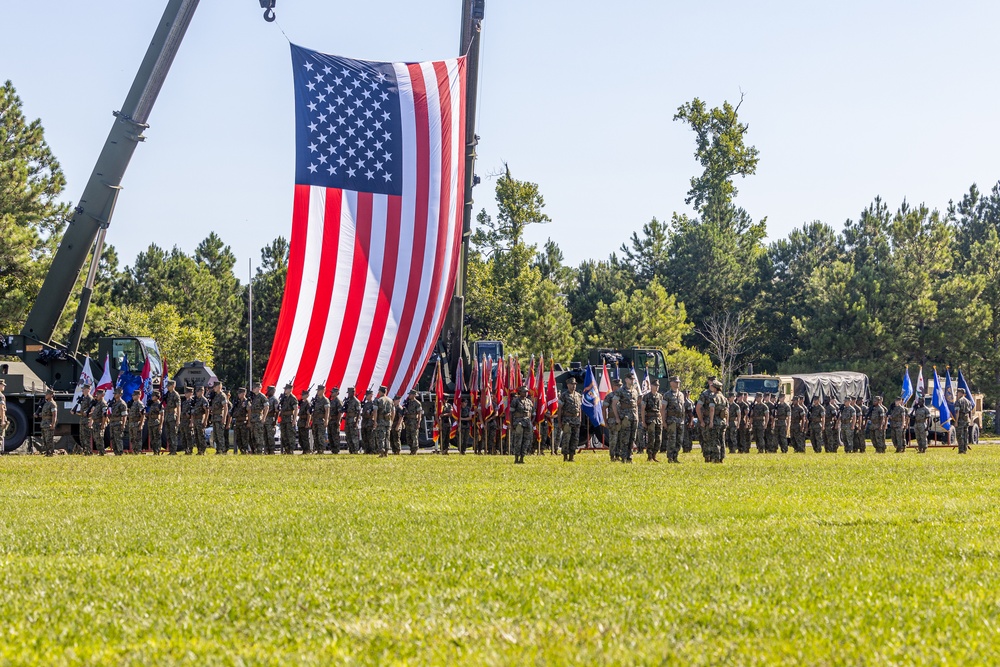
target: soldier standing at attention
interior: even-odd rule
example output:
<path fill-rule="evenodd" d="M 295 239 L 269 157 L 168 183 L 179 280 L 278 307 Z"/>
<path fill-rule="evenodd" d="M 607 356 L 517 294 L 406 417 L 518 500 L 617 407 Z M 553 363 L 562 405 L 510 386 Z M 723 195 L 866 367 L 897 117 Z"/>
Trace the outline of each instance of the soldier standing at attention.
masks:
<path fill-rule="evenodd" d="M 610 382 L 611 390 L 606 395 L 603 401 L 602 408 L 604 412 L 604 418 L 608 431 L 608 445 L 610 458 L 612 462 L 618 460 L 617 442 L 620 425 L 618 420 L 611 408 L 615 394 L 620 387 L 620 380 L 613 378 Z"/>
<path fill-rule="evenodd" d="M 836 453 L 839 449 L 840 442 L 839 425 L 839 413 L 837 401 L 832 397 L 825 400 L 825 423 L 824 445 L 826 453 Z"/>
<path fill-rule="evenodd" d="M 379 387 L 379 392 L 375 402 L 375 409 L 377 424 L 375 433 L 376 445 L 376 450 L 380 458 L 388 457 L 388 442 L 389 432 L 394 414 L 394 407 L 392 401 L 387 395 L 388 389 L 385 385 Z"/>
<path fill-rule="evenodd" d="M 362 403 L 361 418 L 361 448 L 365 454 L 370 454 L 374 453 L 375 404 L 373 397 L 373 390 L 367 389 Z M 350 452 L 354 454 L 358 453 L 358 449 Z"/>
<path fill-rule="evenodd" d="M 418 394 L 416 389 L 411 389 L 403 409 L 403 417 L 406 434 L 407 443 L 409 447 L 411 456 L 417 454 L 419 443 L 419 427 L 420 421 L 423 415 L 423 408 L 421 403 L 418 398 Z"/>
<path fill-rule="evenodd" d="M 330 394 L 330 415 L 327 430 L 327 438 L 330 448 L 334 453 L 339 452 L 341 432 L 340 427 L 343 410 L 343 404 L 339 396 L 339 387 L 332 387 Z"/>
<path fill-rule="evenodd" d="M 124 437 L 126 422 L 128 411 L 128 407 L 122 398 L 122 387 L 119 386 L 114 389 L 114 396 L 110 408 L 110 425 L 113 450 L 115 456 L 119 456 L 123 455 L 124 445 Z"/>
<path fill-rule="evenodd" d="M 186 455 L 192 454 L 193 442 L 193 426 L 191 420 L 192 411 L 191 409 L 194 398 L 193 386 L 186 386 L 180 404 L 180 419 L 179 426 L 180 436 L 179 438 Z"/>
<path fill-rule="evenodd" d="M 766 453 L 766 424 L 769 418 L 769 409 L 763 398 L 763 394 L 757 392 L 754 402 L 750 408 L 750 418 L 754 442 L 758 453 Z"/>
<path fill-rule="evenodd" d="M 917 399 L 910 413 L 910 420 L 913 427 L 915 436 L 917 441 L 918 453 L 926 453 L 928 444 L 928 438 L 927 434 L 929 429 L 931 416 L 930 411 L 926 406 L 921 396 L 917 394 Z"/>
<path fill-rule="evenodd" d="M 196 388 L 196 395 L 191 405 L 191 412 L 192 434 L 193 442 L 197 447 L 198 455 L 204 455 L 208 445 L 205 433 L 210 415 L 210 405 L 205 395 L 205 389 L 203 385 Z"/>
<path fill-rule="evenodd" d="M 58 407 L 54 400 L 54 391 L 48 388 L 45 393 L 45 398 L 40 411 L 40 422 L 42 437 L 42 445 L 41 450 L 45 456 L 53 456 L 55 449 L 54 435 L 57 419 Z M 116 391 L 120 394 L 120 389 Z"/>
<path fill-rule="evenodd" d="M 560 444 L 564 462 L 570 462 L 574 461 L 581 426 L 582 406 L 582 397 L 576 390 L 576 379 L 570 376 L 566 381 L 566 389 L 560 394 L 556 418 L 559 420 Z M 650 441 L 648 451 L 652 452 L 651 456 L 655 460 L 655 450 Z M 659 420 L 659 397 L 655 410 L 657 421 Z M 658 437 L 659 429 L 657 429 L 657 447 L 659 441 Z M 652 392 L 646 396 L 652 395 Z"/>
<path fill-rule="evenodd" d="M 150 401 L 147 410 L 147 415 L 148 435 L 151 449 L 154 455 L 160 455 L 162 446 L 162 441 L 163 413 L 164 409 L 160 390 L 154 390 L 151 395 Z"/>
<path fill-rule="evenodd" d="M 296 439 L 296 424 L 298 408 L 298 403 L 292 394 L 293 384 L 289 382 L 284 386 L 282 395 L 279 401 L 278 409 L 280 414 L 281 422 L 280 428 L 282 453 L 286 455 L 294 454 Z"/>
<path fill-rule="evenodd" d="M 249 408 L 252 453 L 256 455 L 263 455 L 266 444 L 266 433 L 265 422 L 268 410 L 268 402 L 262 391 L 262 383 L 256 380 L 252 386 L 252 391 Z"/>
<path fill-rule="evenodd" d="M 316 389 L 316 393 L 312 401 L 311 408 L 312 417 L 313 449 L 313 454 L 324 454 L 327 443 L 327 426 L 330 416 L 330 401 L 325 395 L 325 383 L 319 383 Z"/>
<path fill-rule="evenodd" d="M 964 388 L 958 388 L 954 408 L 954 416 L 958 449 L 958 454 L 963 454 L 967 453 L 969 441 L 969 430 L 972 413 L 975 411 L 975 407 L 970 399 L 966 397 Z"/>
<path fill-rule="evenodd" d="M 826 412 L 824 408 L 820 403 L 820 398 L 818 395 L 813 397 L 811 406 L 809 410 L 808 417 L 809 428 L 812 447 L 815 453 L 822 453 L 823 449 L 823 438 Z"/>
<path fill-rule="evenodd" d="M 808 411 L 803 403 L 803 396 L 796 394 L 791 410 L 791 420 L 790 427 L 792 446 L 795 452 L 800 453 L 805 453 L 806 449 L 806 434 L 808 427 Z"/>
<path fill-rule="evenodd" d="M 786 401 L 786 397 L 784 393 L 780 393 L 774 411 L 774 416 L 775 422 L 774 431 L 777 445 L 782 453 L 788 453 L 788 431 L 789 421 L 791 414 L 791 409 Z"/>
<path fill-rule="evenodd" d="M 79 415 L 80 423 L 80 440 L 78 452 L 89 456 L 92 452 L 92 423 L 89 414 L 94 399 L 91 394 L 91 387 L 90 383 L 83 383 L 82 388 L 82 394 L 72 409 L 72 414 Z M 5 426 L 0 417 L 0 452 L 3 452 L 3 438 Z M 5 401 L 0 394 L 0 402 L 5 413 Z"/>
<path fill-rule="evenodd" d="M 639 394 L 634 385 L 634 379 L 631 374 L 627 374 L 624 379 L 624 385 L 616 392 L 612 404 L 612 408 L 620 425 L 618 441 L 618 447 L 622 462 L 631 463 L 637 432 Z"/>
<path fill-rule="evenodd" d="M 515 464 L 523 464 L 525 455 L 529 452 L 533 435 L 530 417 L 533 411 L 532 401 L 527 397 L 527 387 L 523 385 L 517 389 L 517 395 L 511 399 L 510 406 L 512 423 L 511 438 L 511 450 L 515 457 Z"/>
<path fill-rule="evenodd" d="M 4 441 L 5 437 L 5 433 L 8 425 L 7 414 L 7 409 L 6 398 L 3 392 L 5 391 L 6 385 L 6 381 L 0 377 L 0 455 L 5 455 L 5 445 Z M 90 386 L 85 384 L 85 388 Z"/>
<path fill-rule="evenodd" d="M 246 396 L 246 389 L 242 387 L 237 389 L 237 396 L 233 402 L 233 406 L 230 412 L 231 422 L 234 434 L 234 453 L 245 454 L 250 454 L 251 449 L 249 416 L 250 410 L 250 402 Z"/>
<path fill-rule="evenodd" d="M 737 401 L 740 409 L 740 417 L 738 425 L 737 442 L 738 451 L 741 453 L 749 453 L 751 446 L 752 425 L 751 420 L 751 409 L 752 403 L 749 401 L 748 392 L 741 392 L 738 397 Z"/>
<path fill-rule="evenodd" d="M 105 445 L 104 436 L 108 421 L 108 405 L 105 400 L 106 391 L 99 391 L 96 395 L 91 407 L 89 415 L 91 421 L 93 425 L 92 437 L 97 446 L 97 450 L 100 456 L 105 456 Z"/>
<path fill-rule="evenodd" d="M 705 428 L 702 429 L 702 453 L 705 461 L 711 463 L 722 463 L 725 455 L 724 447 L 726 423 L 728 416 L 728 408 L 727 401 L 722 392 L 722 383 L 716 379 L 710 382 L 710 393 L 705 405 L 702 405 L 702 412 L 706 419 Z"/>
<path fill-rule="evenodd" d="M 871 423 L 872 437 L 872 443 L 876 453 L 884 454 L 886 450 L 885 439 L 885 433 L 887 425 L 887 413 L 886 409 L 883 405 L 883 398 L 880 396 L 876 396 L 869 414 Z"/>
<path fill-rule="evenodd" d="M 226 437 L 226 424 L 229 411 L 228 401 L 223 390 L 221 381 L 215 381 L 213 385 L 214 390 L 210 404 L 210 411 L 212 430 L 212 439 L 217 455 L 224 455 L 228 453 L 228 441 Z"/>
<path fill-rule="evenodd" d="M 739 450 L 739 433 L 742 417 L 742 410 L 738 400 L 739 398 L 738 394 L 734 391 L 729 393 L 728 400 L 727 442 L 726 444 L 730 454 L 736 454 Z"/>
<path fill-rule="evenodd" d="M 644 425 L 646 434 L 646 452 L 648 461 L 657 462 L 656 456 L 662 446 L 662 418 L 660 409 L 663 397 L 658 390 L 658 384 L 653 383 L 648 393 L 642 396 L 640 403 L 640 422 Z"/>
<path fill-rule="evenodd" d="M 267 391 L 266 395 L 268 403 L 268 408 L 265 420 L 265 453 L 269 455 L 275 454 L 275 439 L 277 420 L 280 408 L 278 399 L 275 395 L 277 389 L 273 385 L 267 387 Z"/>
<path fill-rule="evenodd" d="M 350 386 L 344 405 L 345 436 L 349 453 L 357 453 L 361 441 L 359 429 L 362 410 L 362 406 L 361 402 L 357 396 L 356 388 Z M 334 452 L 339 454 L 339 442 L 334 447 Z"/>
<path fill-rule="evenodd" d="M 180 446 L 181 411 L 181 395 L 177 393 L 177 383 L 173 380 L 167 380 L 167 390 L 166 401 L 163 406 L 163 422 L 167 428 L 167 447 L 170 456 L 177 456 L 177 450 Z"/>
<path fill-rule="evenodd" d="M 854 400 L 853 397 L 846 397 L 842 408 L 840 412 L 840 436 L 844 447 L 845 453 L 852 453 L 854 446 L 854 425 L 857 419 L 857 413 L 853 404 Z"/>
<path fill-rule="evenodd" d="M 684 390 L 685 400 L 685 422 L 683 432 L 683 437 L 681 442 L 682 446 L 682 451 L 689 454 L 693 449 L 693 441 L 695 409 L 695 403 L 691 400 L 689 390 Z"/>
<path fill-rule="evenodd" d="M 891 428 L 891 437 L 895 453 L 905 453 L 906 447 L 905 434 L 907 413 L 905 408 L 902 403 L 902 397 L 896 399 L 888 414 L 888 418 Z"/>
<path fill-rule="evenodd" d="M 709 438 L 711 430 L 711 424 L 707 421 L 709 405 L 712 403 L 712 383 L 716 380 L 716 376 L 709 376 L 707 380 L 705 389 L 700 394 L 695 404 L 695 414 L 698 419 L 699 442 L 704 448 L 705 441 Z"/>
<path fill-rule="evenodd" d="M 309 392 L 308 388 L 301 391 L 298 403 L 298 418 L 297 425 L 299 446 L 303 454 L 308 454 L 310 450 L 310 441 L 309 437 L 311 421 L 310 418 L 310 406 L 308 398 Z"/>
<path fill-rule="evenodd" d="M 679 389 L 680 377 L 675 375 L 669 378 L 669 388 L 663 396 L 662 406 L 664 430 L 662 435 L 668 463 L 679 463 L 678 456 L 680 451 L 685 417 L 685 396 Z"/>
<path fill-rule="evenodd" d="M 132 454 L 140 454 L 142 450 L 142 430 L 145 420 L 145 409 L 140 399 L 141 391 L 137 389 L 132 392 L 132 401 L 128 411 L 128 430 L 130 442 L 130 450 Z"/>
<path fill-rule="evenodd" d="M 866 411 L 863 405 L 863 397 L 855 397 L 855 405 L 856 421 L 854 427 L 854 446 L 853 451 L 857 453 L 865 453 L 866 449 L 866 425 L 868 418 Z"/>
<path fill-rule="evenodd" d="M 765 404 L 768 409 L 768 417 L 765 423 L 765 448 L 768 453 L 775 453 L 778 449 L 776 440 L 774 427 L 775 421 L 775 411 L 776 403 L 774 394 L 769 393 L 765 395 Z"/>
<path fill-rule="evenodd" d="M 401 396 L 397 395 L 393 398 L 393 417 L 390 432 L 390 447 L 393 454 L 397 455 L 401 454 L 401 440 L 403 420 L 403 414 L 401 402 Z M 339 437 L 339 428 L 338 430 L 338 439 Z"/>

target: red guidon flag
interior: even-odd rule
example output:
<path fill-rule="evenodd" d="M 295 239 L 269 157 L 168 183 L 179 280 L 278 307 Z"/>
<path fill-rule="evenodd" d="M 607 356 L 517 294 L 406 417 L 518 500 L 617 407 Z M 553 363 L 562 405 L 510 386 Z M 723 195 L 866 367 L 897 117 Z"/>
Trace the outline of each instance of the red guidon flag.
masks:
<path fill-rule="evenodd" d="M 322 382 L 329 386 L 387 386 L 391 395 L 408 393 L 425 367 L 444 321 L 453 290 L 460 252 L 464 203 L 464 161 L 466 62 L 464 58 L 411 64 L 359 61 L 323 54 L 292 45 L 296 116 L 296 171 L 288 277 L 275 336 L 263 384 L 280 386 L 292 380 L 295 393 Z"/>

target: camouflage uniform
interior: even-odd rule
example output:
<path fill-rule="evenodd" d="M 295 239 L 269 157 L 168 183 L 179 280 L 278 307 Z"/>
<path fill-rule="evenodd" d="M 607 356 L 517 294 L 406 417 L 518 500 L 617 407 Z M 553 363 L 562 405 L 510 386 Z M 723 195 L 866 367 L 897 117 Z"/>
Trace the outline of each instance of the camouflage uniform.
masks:
<path fill-rule="evenodd" d="M 766 431 L 766 424 L 770 417 L 770 411 L 766 403 L 755 401 L 750 408 L 750 414 L 754 438 L 758 453 L 767 452 Z"/>
<path fill-rule="evenodd" d="M 208 422 L 210 411 L 210 405 L 207 398 L 203 395 L 196 395 L 191 404 L 191 412 L 192 442 L 197 448 L 199 455 L 204 455 L 207 449 L 208 444 L 205 433 L 205 429 Z"/>
<path fill-rule="evenodd" d="M 168 448 L 170 454 L 176 454 L 180 445 L 180 419 L 176 413 L 183 401 L 177 391 L 173 389 L 169 389 L 166 394 L 164 407 L 165 411 L 164 423 L 165 423 Z"/>
<path fill-rule="evenodd" d="M 738 427 L 738 451 L 742 453 L 749 453 L 751 448 L 751 421 L 750 416 L 752 405 L 753 404 L 741 396 L 738 402 L 740 409 L 740 421 Z"/>
<path fill-rule="evenodd" d="M 874 404 L 869 413 L 869 417 L 871 421 L 872 443 L 874 448 L 877 453 L 885 453 L 886 449 L 885 438 L 885 427 L 882 423 L 887 414 L 886 408 L 881 404 Z"/>
<path fill-rule="evenodd" d="M 693 449 L 693 421 L 695 405 L 688 395 L 685 398 L 685 419 L 681 442 L 683 453 L 690 453 Z"/>
<path fill-rule="evenodd" d="M 416 454 L 419 447 L 419 426 L 423 411 L 422 405 L 415 394 L 411 394 L 403 406 L 403 420 L 407 443 L 411 454 Z"/>
<path fill-rule="evenodd" d="M 124 449 L 124 443 L 125 423 L 128 413 L 128 406 L 118 395 L 114 398 L 110 407 L 111 413 L 111 419 L 110 424 L 112 443 L 114 454 L 117 456 L 123 455 Z"/>
<path fill-rule="evenodd" d="M 459 426 L 461 433 L 461 440 L 460 451 L 464 452 L 469 442 L 473 439 L 472 432 L 472 428 L 473 416 L 471 406 L 469 401 L 463 399 L 460 415 L 460 422 Z M 448 450 L 448 439 L 447 435 L 450 434 L 450 429 L 446 429 L 446 436 L 442 438 L 443 445 L 442 448 L 442 453 L 447 454 Z"/>
<path fill-rule="evenodd" d="M 824 444 L 823 439 L 824 432 L 823 425 L 823 420 L 825 416 L 825 409 L 821 404 L 811 405 L 808 414 L 808 421 L 812 446 L 815 453 L 822 453 Z"/>
<path fill-rule="evenodd" d="M 210 403 L 210 421 L 213 430 L 212 439 L 216 452 L 216 454 L 223 455 L 228 453 L 229 445 L 225 437 L 226 427 L 226 420 L 228 409 L 228 401 L 225 395 L 221 390 L 215 392 Z"/>
<path fill-rule="evenodd" d="M 916 403 L 911 413 L 911 422 L 917 442 L 919 453 L 925 453 L 928 446 L 928 424 L 930 417 L 930 412 L 923 402 Z"/>
<path fill-rule="evenodd" d="M 768 453 L 776 453 L 778 449 L 775 432 L 776 402 L 769 398 L 765 403 L 768 409 L 768 418 L 765 425 L 765 448 Z"/>
<path fill-rule="evenodd" d="M 359 423 L 362 411 L 362 404 L 356 395 L 349 395 L 344 404 L 345 434 L 349 453 L 356 453 L 359 449 L 361 440 L 359 430 Z M 335 451 L 339 453 L 339 443 Z"/>
<path fill-rule="evenodd" d="M 668 389 L 663 396 L 666 420 L 662 436 L 664 448 L 669 462 L 677 462 L 681 446 L 685 416 L 685 404 L 686 400 L 682 392 L 678 389 Z"/>
<path fill-rule="evenodd" d="M 154 395 L 147 409 L 147 430 L 151 449 L 154 455 L 159 455 L 162 449 L 163 417 L 164 408 L 160 399 Z"/>
<path fill-rule="evenodd" d="M 891 432 L 891 438 L 896 453 L 904 453 L 906 448 L 905 433 L 904 434 L 906 415 L 906 411 L 904 407 L 894 403 L 890 409 L 888 416 Z"/>
<path fill-rule="evenodd" d="M 327 422 L 328 420 L 327 411 L 330 406 L 330 402 L 323 392 L 324 387 L 318 387 L 316 396 L 314 397 L 311 405 L 312 419 L 313 449 L 313 453 L 322 454 L 325 452 L 327 443 Z"/>
<path fill-rule="evenodd" d="M 145 419 L 145 410 L 141 401 L 135 398 L 128 410 L 128 428 L 130 444 L 130 449 L 133 454 L 140 454 L 143 448 L 142 435 L 142 429 Z"/>
<path fill-rule="evenodd" d="M 575 389 L 575 383 L 562 392 L 559 398 L 557 417 L 560 421 L 560 446 L 564 460 L 573 461 L 579 440 L 580 431 L 582 420 L 582 396 Z"/>
<path fill-rule="evenodd" d="M 280 407 L 278 398 L 273 395 L 267 396 L 268 408 L 268 412 L 265 421 L 265 453 L 269 455 L 275 454 L 275 438 L 277 426 L 277 420 Z M 269 394 L 271 390 L 269 387 Z"/>
<path fill-rule="evenodd" d="M 310 450 L 310 404 L 307 398 L 307 392 L 303 392 L 302 396 L 298 402 L 298 417 L 297 426 L 299 447 L 303 454 L 308 454 Z"/>
<path fill-rule="evenodd" d="M 791 414 L 791 409 L 788 403 L 784 401 L 779 401 L 776 405 L 774 411 L 774 417 L 775 421 L 774 428 L 774 433 L 777 445 L 782 453 L 788 453 L 788 435 L 789 421 Z"/>
<path fill-rule="evenodd" d="M 399 396 L 393 399 L 393 417 L 390 429 L 390 448 L 393 454 L 398 455 L 401 453 L 401 440 L 403 424 L 403 412 Z"/>
<path fill-rule="evenodd" d="M 340 449 L 341 431 L 341 418 L 343 414 L 343 403 L 338 395 L 334 397 L 331 392 L 330 405 L 330 416 L 327 428 L 327 441 L 331 450 L 335 453 L 339 453 Z"/>
<path fill-rule="evenodd" d="M 711 436 L 711 425 L 706 423 L 708 416 L 708 409 L 713 403 L 712 392 L 707 388 L 701 392 L 695 406 L 695 416 L 700 412 L 698 427 L 699 441 L 703 449 L 705 443 Z M 714 381 L 714 378 L 709 379 Z"/>
<path fill-rule="evenodd" d="M 515 463 L 523 461 L 525 455 L 530 451 L 533 434 L 530 417 L 533 412 L 532 402 L 527 396 L 523 397 L 518 394 L 511 398 L 510 405 L 512 423 L 511 436 L 511 450 L 515 457 Z"/>
<path fill-rule="evenodd" d="M 851 405 L 844 405 L 840 413 L 840 429 L 841 439 L 844 446 L 845 453 L 852 453 L 854 448 L 854 425 L 857 419 L 857 411 L 855 407 Z"/>
<path fill-rule="evenodd" d="M 618 413 L 621 423 L 618 441 L 618 449 L 620 458 L 624 461 L 631 462 L 633 447 L 635 443 L 637 431 L 639 394 L 635 387 L 629 388 L 626 382 L 615 394 L 615 400 L 618 406 Z"/>
<path fill-rule="evenodd" d="M 803 427 L 803 421 L 808 419 L 808 410 L 805 405 L 796 402 L 790 408 L 791 418 L 790 432 L 791 434 L 792 446 L 795 452 L 803 454 L 806 450 L 806 428 Z"/>
<path fill-rule="evenodd" d="M 376 417 L 375 414 L 375 404 L 374 400 L 368 399 L 362 402 L 362 409 L 361 413 L 362 417 L 361 432 L 361 448 L 365 454 L 371 454 L 375 453 L 374 440 L 374 433 Z M 353 451 L 350 453 L 357 453 Z"/>
<path fill-rule="evenodd" d="M 614 392 L 608 392 L 603 401 L 602 409 L 605 411 L 605 421 L 608 432 L 608 442 L 609 454 L 612 461 L 617 460 L 617 440 L 620 427 L 618 419 L 614 415 L 614 413 L 611 407 L 614 396 Z"/>
<path fill-rule="evenodd" d="M 654 385 L 649 392 L 642 397 L 643 412 L 643 418 L 647 440 L 646 444 L 647 460 L 655 461 L 657 453 L 661 451 L 663 426 L 660 411 L 662 396 Z"/>
<path fill-rule="evenodd" d="M 231 417 L 234 434 L 234 450 L 241 454 L 251 454 L 251 447 L 249 418 L 250 408 L 250 402 L 245 396 L 241 397 L 238 393 L 237 396 L 233 401 L 233 405 L 231 413 Z"/>
<path fill-rule="evenodd" d="M 975 407 L 970 399 L 963 395 L 956 400 L 954 406 L 954 411 L 956 436 L 959 454 L 963 454 L 967 452 L 969 443 L 969 429 L 971 421 L 971 415 L 975 411 Z"/>
<path fill-rule="evenodd" d="M 108 421 L 108 406 L 104 399 L 104 392 L 102 391 L 95 398 L 91 405 L 89 416 L 93 425 L 92 433 L 92 437 L 97 449 L 99 456 L 105 456 L 105 450 L 104 434 Z"/>
<path fill-rule="evenodd" d="M 267 397 L 261 391 L 256 391 L 251 394 L 249 401 L 250 431 L 251 450 L 253 454 L 262 455 L 267 444 L 266 439 L 266 429 L 264 421 L 268 407 Z M 273 450 L 273 440 L 270 448 Z"/>
<path fill-rule="evenodd" d="M 383 395 L 375 400 L 376 428 L 375 433 L 376 451 L 380 457 L 386 457 L 388 454 L 388 444 L 389 432 L 394 414 L 394 408 L 392 400 L 387 396 Z"/>
<path fill-rule="evenodd" d="M 281 418 L 280 428 L 282 453 L 288 455 L 293 454 L 296 446 L 296 413 L 298 406 L 298 402 L 291 393 L 285 394 L 284 392 L 279 400 L 278 410 Z"/>
<path fill-rule="evenodd" d="M 42 444 L 41 451 L 47 456 L 52 456 L 55 450 L 54 429 L 52 422 L 58 411 L 57 405 L 51 396 L 47 396 L 46 399 L 42 405 L 40 413 L 41 423 Z"/>
<path fill-rule="evenodd" d="M 192 407 L 194 400 L 193 394 L 190 398 L 185 394 L 180 403 L 180 420 L 179 424 L 180 434 L 180 443 L 186 454 L 192 455 L 194 439 L 194 431 L 192 419 Z"/>
<path fill-rule="evenodd" d="M 711 463 L 723 461 L 725 454 L 724 448 L 726 423 L 728 418 L 728 401 L 720 390 L 710 393 L 702 407 L 702 413 L 705 419 L 705 428 L 703 432 L 701 447 L 704 460 Z"/>
<path fill-rule="evenodd" d="M 740 449 L 739 443 L 742 418 L 742 409 L 737 396 L 731 394 L 729 398 L 727 429 L 726 431 L 728 452 L 732 454 L 738 452 Z"/>
<path fill-rule="evenodd" d="M 832 399 L 825 407 L 825 428 L 824 441 L 825 451 L 829 453 L 835 453 L 839 450 L 840 440 L 839 425 L 840 427 L 839 415 L 839 411 L 835 402 Z"/>
<path fill-rule="evenodd" d="M 93 431 L 92 422 L 89 415 L 90 410 L 95 398 L 91 395 L 81 395 L 73 409 L 73 413 L 79 415 L 80 423 L 79 430 L 80 438 L 78 452 L 87 455 L 91 455 L 93 444 Z M 0 429 L 0 451 L 2 451 L 2 440 L 3 436 L 2 429 Z"/>

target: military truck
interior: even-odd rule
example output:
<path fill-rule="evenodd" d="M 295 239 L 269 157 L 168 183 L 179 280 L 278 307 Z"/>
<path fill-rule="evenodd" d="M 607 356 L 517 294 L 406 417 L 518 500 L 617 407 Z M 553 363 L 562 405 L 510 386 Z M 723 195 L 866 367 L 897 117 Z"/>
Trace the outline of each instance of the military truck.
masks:
<path fill-rule="evenodd" d="M 868 376 L 862 373 L 846 371 L 835 372 L 783 375 L 771 375 L 759 374 L 738 376 L 734 382 L 734 391 L 739 392 L 746 392 L 751 395 L 758 393 L 784 393 L 788 395 L 803 395 L 808 403 L 817 395 L 820 399 L 833 398 L 840 404 L 848 396 L 861 396 L 869 405 L 871 396 Z"/>

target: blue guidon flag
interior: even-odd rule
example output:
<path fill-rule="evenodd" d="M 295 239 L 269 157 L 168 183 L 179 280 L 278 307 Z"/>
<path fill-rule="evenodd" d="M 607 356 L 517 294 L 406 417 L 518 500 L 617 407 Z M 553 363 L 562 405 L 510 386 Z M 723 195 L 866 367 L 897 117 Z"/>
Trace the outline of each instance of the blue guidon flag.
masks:
<path fill-rule="evenodd" d="M 586 371 L 584 382 L 584 390 L 582 396 L 582 410 L 587 416 L 594 427 L 601 427 L 604 423 L 603 408 L 592 367 L 588 365 Z"/>
<path fill-rule="evenodd" d="M 386 384 L 392 394 L 405 394 L 417 381 L 443 325 L 453 291 L 460 253 L 464 204 L 466 58 L 420 63 L 391 63 L 358 61 L 291 46 L 296 106 L 296 165 L 289 266 L 285 292 L 264 383 L 281 387 L 291 380 L 296 392 L 317 385 L 366 388 Z"/>

